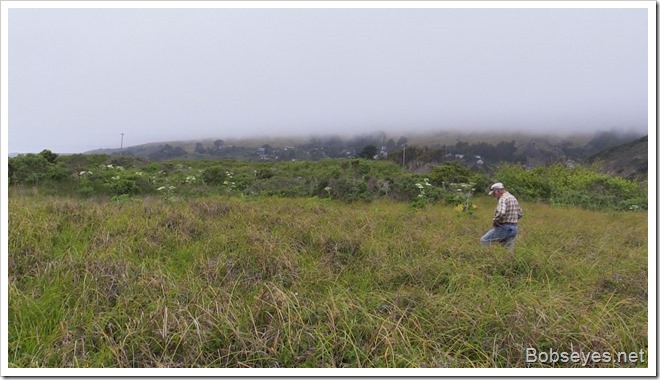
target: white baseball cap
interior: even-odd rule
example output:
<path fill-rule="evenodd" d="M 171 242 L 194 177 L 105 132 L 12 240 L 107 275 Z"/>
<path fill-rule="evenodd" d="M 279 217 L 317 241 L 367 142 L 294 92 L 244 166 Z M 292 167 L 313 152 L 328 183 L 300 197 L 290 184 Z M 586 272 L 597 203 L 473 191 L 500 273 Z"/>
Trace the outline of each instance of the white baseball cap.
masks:
<path fill-rule="evenodd" d="M 492 195 L 494 191 L 500 189 L 504 189 L 504 188 L 503 184 L 498 182 L 499 183 L 495 183 L 490 187 L 491 191 L 487 194 L 489 195 Z"/>

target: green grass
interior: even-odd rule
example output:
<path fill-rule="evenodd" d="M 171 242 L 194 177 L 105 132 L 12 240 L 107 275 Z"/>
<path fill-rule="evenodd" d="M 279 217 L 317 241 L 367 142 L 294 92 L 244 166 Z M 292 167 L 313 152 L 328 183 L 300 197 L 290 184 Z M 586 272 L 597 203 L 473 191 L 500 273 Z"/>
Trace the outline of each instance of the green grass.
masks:
<path fill-rule="evenodd" d="M 479 239 L 489 227 L 495 203 L 492 198 L 474 198 L 478 209 L 470 216 L 439 204 L 416 210 L 406 203 L 389 201 L 348 204 L 318 199 L 304 199 L 203 197 L 173 200 L 147 197 L 118 202 L 99 199 L 79 199 L 14 193 L 9 198 L 9 283 L 9 367 L 525 367 L 525 349 L 576 351 L 648 351 L 647 212 L 602 212 L 553 207 L 539 203 L 524 203 L 525 215 L 513 255 L 500 247 L 481 249 Z M 600 363 L 593 366 L 631 366 L 619 363 Z M 573 363 L 559 363 L 555 366 L 580 366 Z"/>

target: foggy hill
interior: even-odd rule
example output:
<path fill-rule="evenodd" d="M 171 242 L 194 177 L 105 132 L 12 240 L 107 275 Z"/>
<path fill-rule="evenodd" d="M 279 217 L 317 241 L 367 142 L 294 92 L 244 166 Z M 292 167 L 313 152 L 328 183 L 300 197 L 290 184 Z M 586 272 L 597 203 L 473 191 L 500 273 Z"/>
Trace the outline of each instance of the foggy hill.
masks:
<path fill-rule="evenodd" d="M 609 132 L 596 132 L 592 135 L 558 136 L 544 136 L 519 133 L 502 135 L 484 134 L 439 133 L 425 135 L 389 136 L 383 132 L 350 137 L 334 136 L 324 136 L 285 138 L 256 138 L 231 140 L 211 139 L 150 143 L 118 149 L 103 149 L 86 152 L 86 154 L 122 154 L 147 158 L 151 160 L 186 159 L 228 159 L 270 161 L 315 160 L 326 158 L 341 158 L 360 157 L 364 152 L 365 148 L 371 146 L 380 157 L 401 162 L 404 144 L 408 149 L 406 157 L 411 165 L 419 167 L 459 158 L 466 166 L 486 168 L 501 162 L 511 162 L 533 167 L 555 163 L 604 162 L 603 169 L 607 173 L 628 178 L 638 178 L 647 168 L 647 141 L 642 148 L 640 134 Z M 415 151 L 415 147 L 424 147 L 423 151 Z"/>
<path fill-rule="evenodd" d="M 605 149 L 589 157 L 587 161 L 591 163 L 600 163 L 600 170 L 604 173 L 633 180 L 646 180 L 648 177 L 648 135 L 631 142 Z"/>

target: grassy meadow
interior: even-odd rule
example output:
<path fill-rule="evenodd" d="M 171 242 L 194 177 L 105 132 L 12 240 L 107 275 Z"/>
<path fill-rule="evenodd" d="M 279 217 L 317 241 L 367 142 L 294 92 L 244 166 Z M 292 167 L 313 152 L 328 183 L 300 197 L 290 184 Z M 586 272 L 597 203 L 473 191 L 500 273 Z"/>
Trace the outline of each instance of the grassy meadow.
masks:
<path fill-rule="evenodd" d="M 73 198 L 15 191 L 9 195 L 8 359 L 10 367 L 533 367 L 543 366 L 580 367 L 580 363 L 526 364 L 525 349 L 594 352 L 648 352 L 648 212 L 594 211 L 522 201 L 525 215 L 513 254 L 500 247 L 480 248 L 478 239 L 489 229 L 495 205 L 493 197 L 474 197 L 475 211 L 466 214 L 440 203 L 421 208 L 390 200 L 348 203 L 316 198 L 302 198 L 202 196 L 188 199 L 147 196 L 112 201 L 106 198 Z M 590 363 L 596 367 L 648 366 L 644 363 Z"/>

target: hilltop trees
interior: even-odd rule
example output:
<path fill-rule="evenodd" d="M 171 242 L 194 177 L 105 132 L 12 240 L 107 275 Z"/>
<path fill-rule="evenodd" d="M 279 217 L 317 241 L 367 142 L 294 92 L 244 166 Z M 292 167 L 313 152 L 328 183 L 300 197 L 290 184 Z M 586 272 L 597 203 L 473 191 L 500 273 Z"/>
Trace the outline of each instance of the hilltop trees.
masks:
<path fill-rule="evenodd" d="M 366 145 L 358 155 L 358 157 L 368 159 L 374 159 L 374 158 L 378 153 L 378 148 L 374 145 Z"/>
<path fill-rule="evenodd" d="M 173 147 L 169 144 L 167 144 L 157 151 L 149 155 L 149 158 L 155 160 L 170 159 L 187 155 L 187 151 L 181 147 L 177 146 L 178 147 Z"/>
<path fill-rule="evenodd" d="M 442 148 L 445 152 L 454 155 L 458 154 L 471 157 L 478 156 L 489 162 L 515 162 L 521 158 L 516 155 L 516 144 L 515 139 L 507 142 L 500 142 L 496 144 L 491 144 L 483 142 L 471 144 L 467 142 L 459 141 L 453 145 L 443 145 Z"/>
<path fill-rule="evenodd" d="M 194 151 L 199 154 L 203 154 L 207 153 L 206 147 L 205 149 L 203 145 L 204 144 L 197 142 L 199 143 L 196 143 Z"/>

